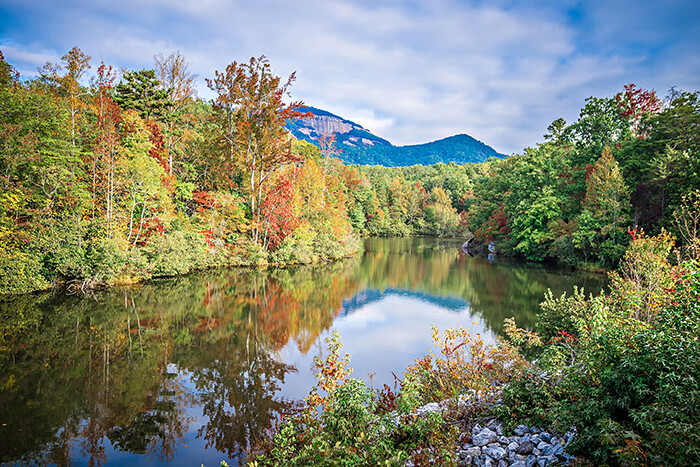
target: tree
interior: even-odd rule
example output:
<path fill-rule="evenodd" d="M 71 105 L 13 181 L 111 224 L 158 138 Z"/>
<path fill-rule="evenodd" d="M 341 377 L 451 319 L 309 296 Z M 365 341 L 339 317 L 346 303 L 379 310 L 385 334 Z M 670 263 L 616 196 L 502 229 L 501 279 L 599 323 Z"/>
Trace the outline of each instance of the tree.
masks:
<path fill-rule="evenodd" d="M 165 57 L 161 54 L 154 55 L 155 72 L 160 84 L 161 88 L 168 91 L 171 105 L 165 108 L 166 118 L 166 147 L 169 159 L 168 164 L 169 174 L 172 174 L 173 166 L 173 154 L 182 152 L 181 144 L 185 133 L 178 126 L 185 113 L 187 102 L 196 95 L 195 84 L 198 75 L 189 72 L 189 64 L 178 50 Z"/>
<path fill-rule="evenodd" d="M 643 138 L 648 136 L 646 129 L 642 125 L 649 116 L 658 113 L 662 108 L 662 102 L 656 95 L 654 90 L 649 91 L 639 88 L 631 82 L 623 87 L 624 90 L 615 96 L 616 101 L 621 110 L 621 116 L 625 117 L 629 123 L 632 134 L 639 138 Z"/>
<path fill-rule="evenodd" d="M 264 55 L 258 58 L 252 57 L 248 63 L 233 62 L 222 72 L 216 71 L 214 80 L 207 79 L 207 86 L 218 95 L 213 104 L 213 117 L 219 126 L 218 135 L 220 144 L 226 152 L 230 163 L 241 167 L 249 177 L 250 207 L 254 222 L 253 238 L 256 243 L 259 239 L 261 213 L 260 209 L 264 191 L 263 187 L 270 175 L 276 170 L 284 165 L 297 160 L 292 151 L 292 141 L 284 127 L 287 120 L 300 117 L 304 115 L 296 109 L 304 104 L 300 102 L 284 103 L 282 98 L 289 96 L 288 88 L 295 79 L 295 73 L 291 74 L 285 83 L 272 73 L 269 61 Z"/>
<path fill-rule="evenodd" d="M 64 102 L 70 114 L 71 124 L 71 137 L 72 153 L 75 157 L 77 150 L 77 145 L 76 141 L 81 110 L 85 107 L 82 97 L 88 94 L 81 89 L 80 80 L 88 69 L 91 68 L 89 64 L 91 57 L 82 52 L 76 45 L 65 55 L 61 59 L 62 65 L 57 64 L 47 63 L 39 70 L 40 78 L 53 85 L 58 87 L 58 92 L 65 100 Z M 65 74 L 61 75 L 58 73 L 65 68 Z"/>
<path fill-rule="evenodd" d="M 629 191 L 624 181 L 618 164 L 609 147 L 605 147 L 601 156 L 595 164 L 591 173 L 587 180 L 587 188 L 584 209 L 590 211 L 595 219 L 599 221 L 601 232 L 604 236 L 612 239 L 613 244 L 616 244 L 618 235 L 622 230 L 618 227 L 628 219 L 630 203 L 629 198 Z"/>
<path fill-rule="evenodd" d="M 93 100 L 92 111 L 94 115 L 95 123 L 93 146 L 92 168 L 92 218 L 95 219 L 100 207 L 97 191 L 102 191 L 104 195 L 104 215 L 107 221 L 108 233 L 112 235 L 112 222 L 114 215 L 115 185 L 115 175 L 119 142 L 119 126 L 121 122 L 121 110 L 111 97 L 116 74 L 111 66 L 106 66 L 103 61 L 97 69 L 97 75 L 93 82 Z"/>
<path fill-rule="evenodd" d="M 548 133 L 544 135 L 545 140 L 550 140 L 557 146 L 561 146 L 568 142 L 569 138 L 567 134 L 567 125 L 566 120 L 560 117 L 553 121 L 547 128 Z"/>
<path fill-rule="evenodd" d="M 583 148 L 587 148 L 596 153 L 601 151 L 603 147 L 610 145 L 622 139 L 628 138 L 631 134 L 629 120 L 623 115 L 623 110 L 613 98 L 604 98 L 588 97 L 585 106 L 581 109 L 578 121 L 571 125 L 571 131 Z"/>
<path fill-rule="evenodd" d="M 142 70 L 138 71 L 130 71 L 124 74 L 122 81 L 115 87 L 114 101 L 124 110 L 136 110 L 144 120 L 157 119 L 162 119 L 166 116 L 168 109 L 172 104 L 170 100 L 170 91 L 161 87 L 154 70 Z"/>

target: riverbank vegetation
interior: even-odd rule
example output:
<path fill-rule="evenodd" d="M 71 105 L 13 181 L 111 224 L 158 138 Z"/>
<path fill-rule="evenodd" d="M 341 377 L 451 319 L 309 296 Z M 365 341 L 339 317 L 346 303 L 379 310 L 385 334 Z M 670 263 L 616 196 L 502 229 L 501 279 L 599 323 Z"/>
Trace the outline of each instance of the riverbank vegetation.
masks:
<path fill-rule="evenodd" d="M 592 296 L 579 289 L 556 298 L 550 292 L 542 302 L 535 331 L 518 328 L 513 319 L 505 319 L 505 337 L 490 345 L 464 330 L 447 330 L 442 336 L 434 329 L 435 351 L 419 359 L 405 371 L 394 389 L 370 390 L 362 380 L 348 378 L 349 355 L 340 359 L 338 334 L 329 339 L 326 360 L 316 359 L 318 386 L 312 390 L 301 411 L 287 418 L 269 441 L 252 454 L 250 465 L 408 465 L 459 465 L 459 446 L 469 440 L 474 425 L 496 416 L 509 430 L 523 424 L 562 434 L 573 429 L 574 436 L 565 453 L 577 457 L 577 465 L 696 465 L 700 460 L 700 365 L 700 264 L 698 260 L 698 237 L 691 238 L 691 246 L 672 255 L 674 240 L 666 231 L 651 237 L 634 230 L 618 271 L 611 273 L 611 291 Z M 684 201 L 677 218 L 697 223 L 700 212 L 700 198 Z M 474 463 L 499 460 L 480 454 Z"/>
<path fill-rule="evenodd" d="M 286 119 L 302 117 L 294 108 L 301 103 L 284 103 L 293 75 L 285 82 L 273 75 L 265 56 L 242 63 L 233 63 L 207 83 L 218 97 L 209 103 L 195 97 L 194 77 L 180 53 L 156 56 L 154 70 L 126 71 L 122 74 L 102 62 L 90 77 L 91 58 L 75 47 L 56 64 L 47 63 L 36 78 L 23 82 L 13 68 L 0 57 L 0 271 L 0 293 L 20 293 L 46 288 L 53 283 L 66 281 L 82 288 L 98 284 L 128 283 L 151 277 L 184 274 L 191 270 L 224 265 L 313 262 L 352 255 L 359 249 L 359 241 L 351 226 L 345 204 L 344 166 L 323 160 L 317 147 L 292 140 L 282 128 Z"/>
<path fill-rule="evenodd" d="M 499 253 L 531 261 L 548 262 L 588 269 L 615 268 L 629 244 L 628 228 L 643 228 L 648 234 L 657 234 L 665 227 L 683 244 L 688 244 L 675 225 L 673 215 L 683 199 L 700 185 L 700 96 L 697 92 L 680 92 L 673 89 L 663 101 L 654 92 L 640 89 L 631 83 L 613 97 L 587 99 L 577 121 L 569 124 L 559 117 L 548 127 L 544 142 L 525 149 L 523 153 L 502 159 L 493 158 L 481 164 L 441 164 L 400 168 L 361 167 L 369 182 L 365 193 L 361 190 L 353 194 L 367 213 L 372 215 L 365 224 L 356 227 L 371 235 L 410 235 L 423 233 L 427 230 L 448 234 L 463 225 L 474 235 L 474 243 L 496 241 Z M 433 204 L 429 207 L 421 203 L 429 193 Z M 449 214 L 445 206 L 453 207 L 457 216 Z"/>

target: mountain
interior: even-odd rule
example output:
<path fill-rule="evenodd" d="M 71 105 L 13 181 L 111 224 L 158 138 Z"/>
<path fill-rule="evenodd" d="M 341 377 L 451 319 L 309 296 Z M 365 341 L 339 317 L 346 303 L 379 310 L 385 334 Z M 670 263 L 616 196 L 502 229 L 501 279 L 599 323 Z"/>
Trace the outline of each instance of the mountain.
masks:
<path fill-rule="evenodd" d="M 321 136 L 335 134 L 336 146 L 340 151 L 340 158 L 347 164 L 359 164 L 393 166 L 430 165 L 441 162 L 445 163 L 454 162 L 458 164 L 482 162 L 491 157 L 502 158 L 506 156 L 497 152 L 491 147 L 466 134 L 460 134 L 425 144 L 402 146 L 394 146 L 388 141 L 375 135 L 358 124 L 323 110 L 312 107 L 303 107 L 298 110 L 313 114 L 312 118 L 295 120 L 287 123 L 287 129 L 297 138 L 316 144 Z"/>

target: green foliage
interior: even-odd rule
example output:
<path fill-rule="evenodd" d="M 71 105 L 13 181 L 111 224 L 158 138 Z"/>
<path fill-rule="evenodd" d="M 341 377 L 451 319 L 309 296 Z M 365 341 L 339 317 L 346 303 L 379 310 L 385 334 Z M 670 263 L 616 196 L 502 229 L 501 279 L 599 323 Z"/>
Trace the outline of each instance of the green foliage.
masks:
<path fill-rule="evenodd" d="M 672 243 L 667 233 L 654 237 L 636 236 L 625 256 L 621 273 L 613 275 L 610 295 L 586 298 L 581 290 L 555 300 L 550 293 L 543 304 L 538 329 L 544 338 L 554 336 L 540 348 L 539 363 L 546 369 L 559 371 L 548 376 L 540 370 L 522 375 L 505 386 L 503 393 L 504 405 L 497 410 L 507 423 L 512 425 L 523 422 L 552 426 L 564 430 L 575 425 L 577 434 L 569 449 L 571 453 L 588 459 L 596 465 L 695 465 L 700 459 L 700 412 L 698 408 L 700 369 L 697 363 L 700 356 L 700 272 L 697 263 L 689 262 L 672 269 L 666 259 Z"/>
<path fill-rule="evenodd" d="M 0 270 L 3 272 L 0 275 L 0 293 L 7 294 L 14 294 L 27 293 L 48 288 L 51 284 L 47 280 L 42 273 L 42 265 L 39 257 L 35 254 L 18 251 L 6 251 L 0 257 Z"/>
<path fill-rule="evenodd" d="M 168 89 L 161 89 L 160 83 L 156 77 L 155 70 L 151 70 L 129 71 L 124 74 L 121 82 L 116 86 L 114 98 L 115 102 L 124 110 L 136 110 L 142 118 L 146 120 L 153 118 L 156 119 L 163 118 L 166 114 L 169 107 L 173 105 L 169 98 L 170 93 Z"/>
<path fill-rule="evenodd" d="M 209 263 L 209 255 L 207 245 L 203 236 L 198 233 L 177 230 L 161 235 L 153 236 L 144 248 L 144 252 L 150 263 L 154 275 L 161 276 L 183 275 L 195 269 L 201 268 Z"/>

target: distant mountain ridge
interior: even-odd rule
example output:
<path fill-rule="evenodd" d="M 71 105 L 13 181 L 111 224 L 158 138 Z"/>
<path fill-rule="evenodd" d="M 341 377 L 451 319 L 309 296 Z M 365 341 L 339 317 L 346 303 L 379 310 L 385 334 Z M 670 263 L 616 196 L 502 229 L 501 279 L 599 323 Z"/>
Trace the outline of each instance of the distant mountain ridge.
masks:
<path fill-rule="evenodd" d="M 336 146 L 340 151 L 340 158 L 347 164 L 357 164 L 393 166 L 430 165 L 441 162 L 445 163 L 454 162 L 458 164 L 482 162 L 491 157 L 506 157 L 484 143 L 466 134 L 460 134 L 424 144 L 401 146 L 395 146 L 356 123 L 323 110 L 312 107 L 303 107 L 298 110 L 312 113 L 314 117 L 306 119 L 298 119 L 287 124 L 287 128 L 296 138 L 317 144 L 321 136 L 335 134 Z"/>

